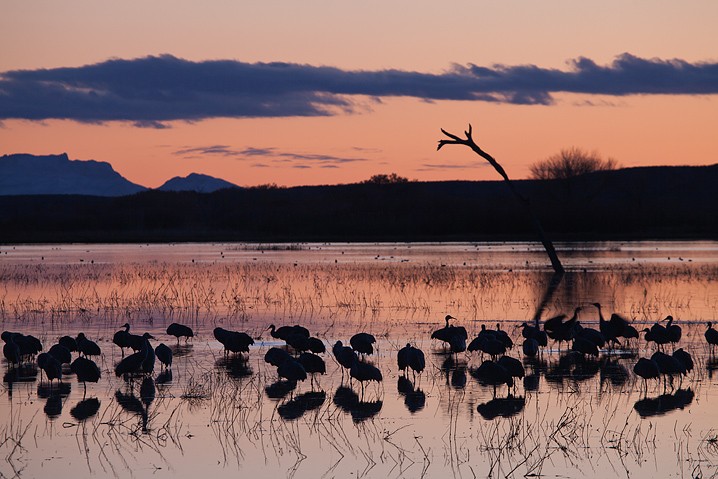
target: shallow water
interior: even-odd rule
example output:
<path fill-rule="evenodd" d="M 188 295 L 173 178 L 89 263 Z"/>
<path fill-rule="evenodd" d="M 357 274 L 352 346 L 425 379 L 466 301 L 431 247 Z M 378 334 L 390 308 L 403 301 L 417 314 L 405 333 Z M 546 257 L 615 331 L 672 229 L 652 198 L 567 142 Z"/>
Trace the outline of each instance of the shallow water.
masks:
<path fill-rule="evenodd" d="M 83 331 L 101 346 L 101 380 L 84 390 L 71 373 L 52 388 L 33 366 L 15 370 L 3 363 L 4 386 L 0 400 L 0 452 L 7 461 L 0 464 L 2 476 L 40 477 L 62 468 L 68 476 L 160 476 L 195 477 L 200 474 L 299 477 L 494 477 L 536 475 L 574 477 L 710 477 L 718 474 L 718 424 L 714 410 L 718 364 L 702 338 L 706 321 L 715 320 L 718 307 L 718 244 L 712 242 L 561 244 L 558 251 L 568 271 L 552 295 L 546 295 L 552 277 L 542 250 L 534 244 L 367 244 L 246 245 L 242 244 L 0 246 L 0 312 L 4 329 L 37 335 L 47 347 L 62 335 Z M 631 371 L 636 360 L 654 352 L 643 340 L 591 360 L 573 360 L 554 346 L 538 361 L 525 363 L 527 378 L 512 389 L 481 386 L 472 374 L 483 361 L 477 353 L 448 355 L 429 336 L 450 313 L 475 336 L 483 323 L 493 328 L 497 321 L 519 343 L 521 322 L 533 319 L 543 300 L 542 319 L 583 306 L 579 318 L 584 325 L 597 327 L 598 315 L 591 302 L 601 301 L 605 313 L 620 312 L 643 328 L 671 313 L 684 331 L 680 345 L 694 356 L 695 370 L 673 386 L 649 382 L 647 388 Z M 265 330 L 269 324 L 304 324 L 328 346 L 362 329 L 377 336 L 377 353 L 369 359 L 383 372 L 383 383 L 350 384 L 330 354 L 325 354 L 327 374 L 289 389 L 262 359 L 269 347 L 283 345 Z M 147 331 L 176 350 L 171 379 L 157 369 L 151 381 L 128 383 L 112 372 L 122 353 L 111 342 L 112 334 L 126 321 L 135 333 Z M 247 358 L 225 357 L 211 330 L 216 326 L 249 332 L 256 340 Z M 427 353 L 427 368 L 421 375 L 402 380 L 396 364 L 396 351 L 409 341 Z M 197 336 L 185 346 L 163 332 L 173 320 L 193 326 Z M 508 354 L 521 358 L 520 345 Z"/>

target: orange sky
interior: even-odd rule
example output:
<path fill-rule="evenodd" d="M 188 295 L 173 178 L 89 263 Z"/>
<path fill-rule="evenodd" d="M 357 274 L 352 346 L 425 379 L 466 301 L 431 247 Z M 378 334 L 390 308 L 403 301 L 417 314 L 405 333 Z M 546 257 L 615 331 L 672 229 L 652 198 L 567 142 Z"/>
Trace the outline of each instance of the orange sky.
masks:
<path fill-rule="evenodd" d="M 33 1 L 8 3 L 0 20 L 0 72 L 80 67 L 116 58 L 131 60 L 164 53 L 195 62 L 220 59 L 251 63 L 279 61 L 316 67 L 329 66 L 345 71 L 379 71 L 387 69 L 441 75 L 457 64 L 483 67 L 533 65 L 545 69 L 571 70 L 567 62 L 583 56 L 600 65 L 608 65 L 625 52 L 643 59 L 680 60 L 691 63 L 716 62 L 718 39 L 713 30 L 718 22 L 718 2 L 602 2 L 593 6 L 579 2 L 453 2 L 444 6 L 433 2 L 364 2 L 343 6 L 333 2 L 266 2 L 261 5 L 219 0 L 206 5 L 188 1 L 129 2 L 118 3 Z M 80 122 L 72 120 L 3 119 L 0 129 L 0 154 L 25 152 L 39 154 L 67 152 L 71 158 L 105 160 L 130 181 L 154 188 L 173 176 L 198 172 L 224 178 L 240 185 L 275 183 L 282 185 L 346 183 L 360 181 L 376 173 L 396 173 L 417 180 L 497 179 L 496 173 L 459 146 L 436 152 L 441 127 L 459 134 L 471 121 L 477 141 L 500 161 L 513 178 L 527 177 L 528 165 L 572 145 L 615 158 L 622 166 L 716 163 L 718 112 L 715 94 L 670 94 L 616 95 L 557 92 L 551 104 L 522 105 L 513 103 L 362 95 L 341 96 L 353 105 L 353 112 L 319 117 L 218 118 L 164 123 L 171 128 L 141 128 L 128 121 Z M 220 144 L 223 154 L 177 154 Z M 240 154 L 250 148 L 268 151 L 261 158 Z M 315 161 L 318 156 L 335 158 L 342 161 Z"/>

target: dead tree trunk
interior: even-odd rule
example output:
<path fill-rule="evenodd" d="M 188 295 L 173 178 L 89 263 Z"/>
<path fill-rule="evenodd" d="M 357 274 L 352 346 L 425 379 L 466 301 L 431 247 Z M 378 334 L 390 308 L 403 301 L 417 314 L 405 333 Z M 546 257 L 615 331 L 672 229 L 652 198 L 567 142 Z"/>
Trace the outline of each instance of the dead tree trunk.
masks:
<path fill-rule="evenodd" d="M 437 150 L 439 150 L 445 145 L 455 144 L 467 146 L 480 156 L 489 162 L 494 168 L 503 178 L 511 191 L 525 209 L 531 219 L 537 234 L 548 255 L 555 272 L 560 275 L 564 274 L 564 269 L 557 255 L 552 243 L 546 236 L 538 218 L 533 212 L 529 199 L 518 192 L 501 165 L 490 155 L 481 149 L 474 141 L 472 137 L 472 128 L 470 124 L 468 130 L 464 132 L 467 138 L 463 139 L 442 129 L 441 130 L 450 140 L 445 139 L 439 140 Z"/>

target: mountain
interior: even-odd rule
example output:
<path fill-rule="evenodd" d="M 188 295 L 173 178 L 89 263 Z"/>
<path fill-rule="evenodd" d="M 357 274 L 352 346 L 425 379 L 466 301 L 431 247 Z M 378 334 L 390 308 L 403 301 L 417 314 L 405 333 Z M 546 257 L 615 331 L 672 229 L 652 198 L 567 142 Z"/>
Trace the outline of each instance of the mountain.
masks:
<path fill-rule="evenodd" d="M 67 153 L 57 155 L 38 156 L 29 154 L 16 154 L 0 156 L 0 195 L 64 195 L 68 194 L 102 196 L 124 196 L 146 190 L 145 187 L 132 183 L 115 171 L 109 163 L 91 160 L 83 161 L 69 159 Z"/>
<path fill-rule="evenodd" d="M 229 188 L 239 188 L 238 186 L 227 181 L 203 174 L 193 173 L 185 177 L 175 177 L 169 180 L 157 189 L 161 191 L 191 191 L 203 193 L 210 193 L 219 190 Z"/>

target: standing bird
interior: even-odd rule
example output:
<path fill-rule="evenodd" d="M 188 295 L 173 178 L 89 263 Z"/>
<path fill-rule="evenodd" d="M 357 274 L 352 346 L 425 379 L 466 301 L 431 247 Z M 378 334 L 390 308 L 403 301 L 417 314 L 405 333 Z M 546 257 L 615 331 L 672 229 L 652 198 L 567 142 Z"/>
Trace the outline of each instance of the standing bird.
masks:
<path fill-rule="evenodd" d="M 682 329 L 680 326 L 673 324 L 674 318 L 670 315 L 666 318 L 668 322 L 667 321 L 666 330 L 669 341 L 675 346 L 680 340 L 682 336 Z"/>
<path fill-rule="evenodd" d="M 541 330 L 537 327 L 529 325 L 529 324 L 525 322 L 521 324 L 522 330 L 522 336 L 526 339 L 533 339 L 537 342 L 539 346 L 543 347 L 547 347 L 547 336 L 546 332 Z"/>
<path fill-rule="evenodd" d="M 397 354 L 397 360 L 398 368 L 406 375 L 408 369 L 411 368 L 414 374 L 418 373 L 420 374 L 425 368 L 425 357 L 423 352 L 409 343 L 407 343 L 406 346 L 400 349 Z"/>
<path fill-rule="evenodd" d="M 265 353 L 264 360 L 271 365 L 275 367 L 279 367 L 283 362 L 287 360 L 292 359 L 291 355 L 285 350 L 277 347 L 272 347 Z"/>
<path fill-rule="evenodd" d="M 130 332 L 130 324 L 126 323 L 121 327 L 125 328 L 114 333 L 113 338 L 113 343 L 121 348 L 121 352 L 123 357 L 125 348 L 130 348 L 132 345 L 132 340 Z"/>
<path fill-rule="evenodd" d="M 80 332 L 76 338 L 77 347 L 80 354 L 86 356 L 98 356 L 101 354 L 101 350 L 99 346 L 95 342 L 88 339 L 83 332 Z"/>
<path fill-rule="evenodd" d="M 6 336 L 3 332 L 3 340 L 5 340 L 5 343 L 3 347 L 3 353 L 8 363 L 14 366 L 20 366 L 21 360 L 21 355 L 20 348 L 15 342 L 15 338 L 11 335 Z"/>
<path fill-rule="evenodd" d="M 334 345 L 332 349 L 333 354 L 336 360 L 341 366 L 342 378 L 344 373 L 344 369 L 350 369 L 354 363 L 355 360 L 358 359 L 356 354 L 352 348 L 347 346 L 343 345 L 342 341 L 337 341 Z"/>
<path fill-rule="evenodd" d="M 705 331 L 704 336 L 709 346 L 710 351 L 713 355 L 715 348 L 715 346 L 718 345 L 718 330 L 713 329 L 713 325 L 712 321 L 707 323 L 708 329 Z"/>
<path fill-rule="evenodd" d="M 569 319 L 565 321 L 566 315 L 562 314 L 558 316 L 548 319 L 544 324 L 544 330 L 548 336 L 550 338 L 559 343 L 559 350 L 560 352 L 561 343 L 573 340 L 577 330 L 578 314 L 582 307 L 576 307 L 573 316 Z"/>
<path fill-rule="evenodd" d="M 658 364 L 655 360 L 646 358 L 640 358 L 634 366 L 633 370 L 635 374 L 643 379 L 647 394 L 647 379 L 658 379 L 660 376 L 660 370 Z"/>
<path fill-rule="evenodd" d="M 101 371 L 94 361 L 81 357 L 77 357 L 72 363 L 70 367 L 71 371 L 76 375 L 78 382 L 83 382 L 85 393 L 86 395 L 86 382 L 92 382 L 97 383 L 101 376 Z"/>
<path fill-rule="evenodd" d="M 505 383 L 509 388 L 513 387 L 514 383 L 512 376 L 507 370 L 506 368 L 495 362 L 490 360 L 486 360 L 476 369 L 471 371 L 472 375 L 478 380 L 480 384 L 493 386 L 494 397 L 496 393 L 496 387 Z"/>
<path fill-rule="evenodd" d="M 44 372 L 51 384 L 54 379 L 61 380 L 62 376 L 62 365 L 55 357 L 48 353 L 40 353 L 37 358 L 37 363 L 40 369 Z"/>
<path fill-rule="evenodd" d="M 306 338 L 310 338 L 310 334 L 307 329 L 303 327 L 298 325 L 292 326 L 282 326 L 277 329 L 273 323 L 266 329 L 269 330 L 272 337 L 283 340 L 286 342 L 288 337 L 296 335 L 302 336 Z"/>
<path fill-rule="evenodd" d="M 185 343 L 190 338 L 194 336 L 193 330 L 188 326 L 177 323 L 172 323 L 167 327 L 166 332 L 169 335 L 176 336 L 178 345 L 181 337 L 185 337 Z"/>
<path fill-rule="evenodd" d="M 361 332 L 354 335 L 350 338 L 350 345 L 357 353 L 365 355 L 369 355 L 373 354 L 374 350 L 373 344 L 375 344 L 376 340 L 374 336 L 369 333 Z"/>
<path fill-rule="evenodd" d="M 249 346 L 254 344 L 254 340 L 247 333 L 241 332 L 230 331 L 220 327 L 216 327 L 213 332 L 215 337 L 224 347 L 225 355 L 229 352 L 238 353 L 249 353 Z"/>
<path fill-rule="evenodd" d="M 72 360 L 71 356 L 71 352 L 65 347 L 60 344 L 55 344 L 48 350 L 48 354 L 49 354 L 59 361 L 60 364 L 70 364 Z"/>
<path fill-rule="evenodd" d="M 374 381 L 381 382 L 383 378 L 380 370 L 376 367 L 370 364 L 360 361 L 356 358 L 350 370 L 350 376 L 360 382 L 362 390 L 362 397 L 364 392 L 364 382 L 369 381 Z"/>
<path fill-rule="evenodd" d="M 515 358 L 508 356 L 502 356 L 495 362 L 499 365 L 506 369 L 513 378 L 523 378 L 525 373 L 524 368 L 522 362 Z"/>
<path fill-rule="evenodd" d="M 313 386 L 314 383 L 314 374 L 326 374 L 326 366 L 324 361 L 321 357 L 316 354 L 308 352 L 304 352 L 299 355 L 298 361 L 302 366 L 307 374 L 311 375 L 311 380 Z"/>
<path fill-rule="evenodd" d="M 59 344 L 67 348 L 70 352 L 74 352 L 78 351 L 77 346 L 76 339 L 70 336 L 63 336 L 59 338 L 58 343 Z"/>
<path fill-rule="evenodd" d="M 173 360 L 173 353 L 170 347 L 161 342 L 155 349 L 155 354 L 157 358 L 161 364 L 161 369 L 167 369 L 171 368 Z"/>
<path fill-rule="evenodd" d="M 149 351 L 152 350 L 152 355 L 154 359 L 154 352 L 149 343 L 149 339 L 155 339 L 148 333 L 144 333 L 143 338 L 143 344 L 140 351 L 127 356 L 118 363 L 115 368 L 115 373 L 117 377 L 131 375 L 143 372 L 143 364 L 149 355 Z"/>
<path fill-rule="evenodd" d="M 525 338 L 522 344 L 522 348 L 524 355 L 533 358 L 538 354 L 539 350 L 539 345 L 538 341 L 534 338 Z"/>
<path fill-rule="evenodd" d="M 468 337 L 466 329 L 462 326 L 450 326 L 449 321 L 455 318 L 450 315 L 446 315 L 445 320 L 446 323 L 445 327 L 439 329 L 433 332 L 431 336 L 432 339 L 437 339 L 449 345 L 450 348 L 453 353 L 458 353 L 466 350 L 466 341 Z"/>
<path fill-rule="evenodd" d="M 306 380 L 307 376 L 307 372 L 306 371 L 300 362 L 292 358 L 288 359 L 290 360 L 285 361 L 279 366 L 277 371 L 280 378 L 284 378 L 288 380 L 293 382 Z"/>

